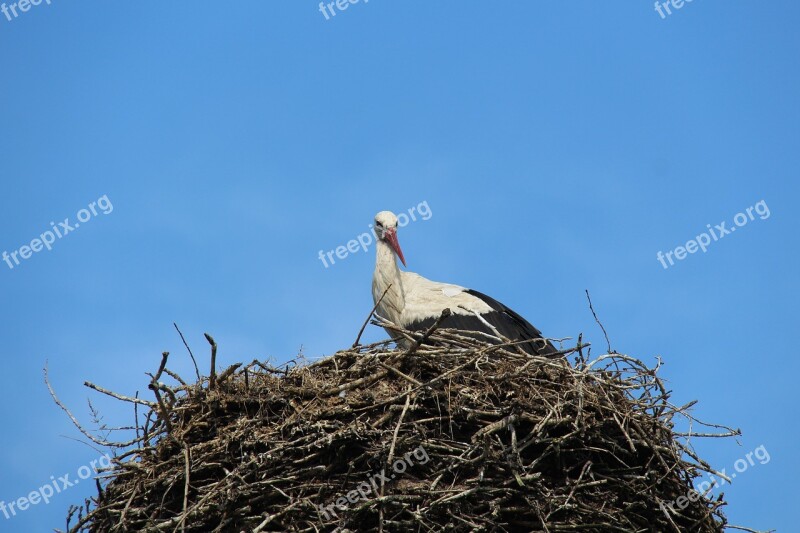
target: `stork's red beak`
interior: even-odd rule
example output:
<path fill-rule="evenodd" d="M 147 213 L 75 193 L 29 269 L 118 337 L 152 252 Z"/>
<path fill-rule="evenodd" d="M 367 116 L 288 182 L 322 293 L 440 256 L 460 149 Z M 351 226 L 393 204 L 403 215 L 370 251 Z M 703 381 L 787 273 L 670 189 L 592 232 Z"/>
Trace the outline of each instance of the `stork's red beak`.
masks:
<path fill-rule="evenodd" d="M 385 238 L 386 240 L 397 255 L 405 267 L 406 265 L 405 260 L 397 238 L 396 230 L 387 230 L 385 234 Z"/>

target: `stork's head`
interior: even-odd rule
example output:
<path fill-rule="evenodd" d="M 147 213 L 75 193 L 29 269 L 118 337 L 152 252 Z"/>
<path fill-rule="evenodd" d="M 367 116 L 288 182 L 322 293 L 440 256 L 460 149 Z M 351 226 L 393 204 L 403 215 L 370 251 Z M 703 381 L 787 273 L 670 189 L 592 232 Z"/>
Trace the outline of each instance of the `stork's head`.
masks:
<path fill-rule="evenodd" d="M 405 260 L 397 238 L 398 219 L 395 214 L 389 211 L 381 211 L 375 216 L 374 227 L 377 238 L 382 241 L 388 244 L 399 258 L 405 267 L 406 265 Z"/>

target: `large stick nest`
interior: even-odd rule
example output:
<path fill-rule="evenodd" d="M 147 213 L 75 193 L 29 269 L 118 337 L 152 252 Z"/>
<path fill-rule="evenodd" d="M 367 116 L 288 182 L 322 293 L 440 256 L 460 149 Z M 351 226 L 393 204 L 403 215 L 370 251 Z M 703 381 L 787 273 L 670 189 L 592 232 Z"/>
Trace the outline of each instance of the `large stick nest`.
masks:
<path fill-rule="evenodd" d="M 149 386 L 156 401 L 127 397 L 86 384 L 137 407 L 136 437 L 129 442 L 111 443 L 85 432 L 93 440 L 112 447 L 117 457 L 94 497 L 69 513 L 68 532 L 173 531 L 177 532 L 356 531 L 524 531 L 717 532 L 725 530 L 722 498 L 696 497 L 683 510 L 669 504 L 692 493 L 692 479 L 713 469 L 693 453 L 688 434 L 677 434 L 675 427 L 693 420 L 685 408 L 673 406 L 656 370 L 633 358 L 612 352 L 591 360 L 582 344 L 550 359 L 522 354 L 512 345 L 495 345 L 449 330 L 429 331 L 424 345 L 420 334 L 394 329 L 414 345 L 398 350 L 389 342 L 353 347 L 311 364 L 295 363 L 277 369 L 259 360 L 189 384 L 166 368 L 167 354 Z"/>

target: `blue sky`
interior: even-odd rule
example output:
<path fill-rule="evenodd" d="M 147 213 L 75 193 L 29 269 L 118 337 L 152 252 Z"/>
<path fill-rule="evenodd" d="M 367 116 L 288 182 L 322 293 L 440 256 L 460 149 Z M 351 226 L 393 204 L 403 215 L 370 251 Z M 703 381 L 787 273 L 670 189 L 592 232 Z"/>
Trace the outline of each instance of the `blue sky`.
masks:
<path fill-rule="evenodd" d="M 12 253 L 104 196 L 113 209 L 80 212 L 85 223 L 15 266 L 0 262 L 3 430 L 0 434 L 0 501 L 10 502 L 98 458 L 49 398 L 41 373 L 46 361 L 60 398 L 89 423 L 88 397 L 112 426 L 132 423 L 131 411 L 82 387 L 85 379 L 126 394 L 148 394 L 144 372 L 156 370 L 162 350 L 172 352 L 170 366 L 188 376 L 194 371 L 172 324 L 178 322 L 204 367 L 209 363 L 203 331 L 212 333 L 220 344 L 219 366 L 256 357 L 287 361 L 300 351 L 313 358 L 350 345 L 371 306 L 372 247 L 326 268 L 318 257 L 366 231 L 377 210 L 403 211 L 427 201 L 432 216 L 404 227 L 399 236 L 410 269 L 430 278 L 474 287 L 513 307 L 551 337 L 576 337 L 582 331 L 600 354 L 605 342 L 586 305 L 587 288 L 616 349 L 652 362 L 660 355 L 677 403 L 698 399 L 697 417 L 742 428 L 740 441 L 701 442 L 697 449 L 716 466 L 732 472 L 735 461 L 763 444 L 771 461 L 751 467 L 725 489 L 731 523 L 791 531 L 799 465 L 792 408 L 799 366 L 789 335 L 796 329 L 800 60 L 797 2 L 694 1 L 662 19 L 649 2 L 390 2 L 356 3 L 327 21 L 314 2 L 239 2 L 223 4 L 71 2 L 52 0 L 9 20 L 0 14 L 0 185 L 0 251 Z M 66 508 L 93 492 L 86 481 L 9 519 L 0 514 L 0 531 L 43 531 L 63 526 Z M 657 258 L 699 235 L 763 200 L 770 211 L 665 269 Z M 382 332 L 370 327 L 367 339 L 382 338 Z"/>

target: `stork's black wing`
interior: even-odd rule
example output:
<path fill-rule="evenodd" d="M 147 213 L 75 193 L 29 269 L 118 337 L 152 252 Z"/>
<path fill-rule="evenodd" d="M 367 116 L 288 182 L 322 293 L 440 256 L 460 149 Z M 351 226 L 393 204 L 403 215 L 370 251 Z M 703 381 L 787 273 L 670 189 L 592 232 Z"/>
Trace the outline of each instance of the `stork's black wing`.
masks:
<path fill-rule="evenodd" d="M 468 289 L 465 292 L 481 300 L 491 307 L 493 311 L 481 314 L 480 317 L 473 315 L 452 314 L 443 320 L 440 327 L 457 329 L 464 331 L 479 331 L 495 336 L 495 332 L 485 323 L 489 324 L 503 336 L 512 341 L 527 340 L 533 341 L 519 344 L 520 348 L 528 353 L 536 355 L 549 355 L 558 351 L 550 342 L 545 339 L 540 331 L 518 314 L 493 298 L 474 290 Z M 438 317 L 429 317 L 406 326 L 411 330 L 424 330 L 430 327 Z"/>
<path fill-rule="evenodd" d="M 469 288 L 466 292 L 482 300 L 495 311 L 481 316 L 498 330 L 500 334 L 511 340 L 525 340 L 529 339 L 536 342 L 519 344 L 521 348 L 530 354 L 547 355 L 558 351 L 548 340 L 544 339 L 541 332 L 516 312 L 489 296 Z"/>

